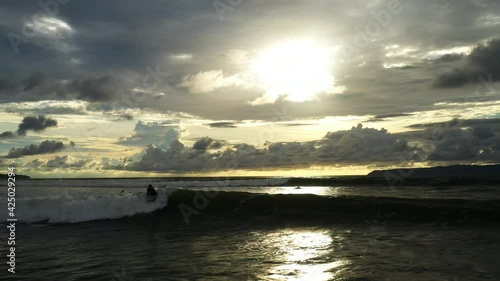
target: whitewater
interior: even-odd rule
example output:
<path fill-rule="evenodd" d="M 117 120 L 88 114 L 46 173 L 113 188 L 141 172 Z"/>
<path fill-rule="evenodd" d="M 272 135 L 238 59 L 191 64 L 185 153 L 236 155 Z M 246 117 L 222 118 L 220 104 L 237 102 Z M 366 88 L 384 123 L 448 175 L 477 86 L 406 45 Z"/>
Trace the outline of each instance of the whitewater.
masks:
<path fill-rule="evenodd" d="M 236 187 L 259 187 L 267 185 L 272 186 L 283 185 L 288 179 L 231 179 L 211 180 L 207 179 L 201 180 L 193 179 L 175 180 L 153 179 L 41 179 L 39 180 L 28 180 L 19 182 L 16 188 L 17 219 L 23 223 L 34 223 L 38 222 L 53 223 L 73 223 L 103 219 L 113 219 L 140 214 L 150 213 L 163 208 L 167 206 L 169 196 L 177 190 L 188 189 L 230 189 Z M 157 199 L 153 202 L 146 202 L 145 197 L 146 186 L 151 183 L 156 187 L 158 192 Z M 0 215 L 0 221 L 6 222 L 8 213 L 3 211 Z M 7 195 L 4 191 L 0 199 L 5 203 Z"/>

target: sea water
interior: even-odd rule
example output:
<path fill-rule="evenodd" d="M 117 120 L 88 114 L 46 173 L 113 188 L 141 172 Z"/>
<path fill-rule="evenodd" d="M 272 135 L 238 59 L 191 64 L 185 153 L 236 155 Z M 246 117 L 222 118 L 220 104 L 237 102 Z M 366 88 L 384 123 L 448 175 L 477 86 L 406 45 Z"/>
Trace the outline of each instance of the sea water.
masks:
<path fill-rule="evenodd" d="M 22 180 L 16 185 L 16 279 L 24 280 L 312 280 L 500 280 L 500 225 L 497 220 L 499 193 L 498 182 L 442 180 L 437 182 L 427 180 L 392 186 L 383 181 L 360 182 L 354 179 L 218 178 L 152 178 L 136 179 Z M 157 187 L 159 196 L 154 203 L 145 202 L 145 189 L 150 183 Z M 7 232 L 2 232 L 0 250 L 7 254 Z M 6 191 L 0 199 L 4 201 L 5 212 L 0 212 L 0 221 L 5 222 L 7 218 Z M 0 280 L 10 280 L 12 274 L 7 272 L 6 257 Z"/>

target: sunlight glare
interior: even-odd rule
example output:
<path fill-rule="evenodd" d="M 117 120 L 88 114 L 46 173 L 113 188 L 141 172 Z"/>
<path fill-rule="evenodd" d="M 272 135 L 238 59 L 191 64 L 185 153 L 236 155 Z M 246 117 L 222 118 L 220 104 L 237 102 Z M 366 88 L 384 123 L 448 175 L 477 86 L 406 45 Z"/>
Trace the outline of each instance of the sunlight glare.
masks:
<path fill-rule="evenodd" d="M 267 92 L 265 97 L 267 102 L 273 102 L 280 96 L 284 96 L 289 100 L 296 102 L 301 102 L 314 99 L 315 95 L 322 92 L 328 92 L 332 90 L 334 83 L 334 78 L 330 73 L 332 51 L 330 49 L 318 46 L 314 41 L 303 40 L 283 42 L 261 52 L 252 62 L 252 70 L 257 76 L 260 82 L 265 87 Z"/>
<path fill-rule="evenodd" d="M 328 256 L 332 255 L 332 249 L 333 240 L 329 231 L 283 231 L 278 233 L 274 233 L 269 240 L 274 241 L 280 248 L 279 252 L 285 260 L 283 264 L 272 269 L 269 275 L 273 280 L 315 280 L 317 281 L 330 280 L 335 277 L 335 272 L 350 263 L 346 260 L 338 260 L 326 262 Z"/>

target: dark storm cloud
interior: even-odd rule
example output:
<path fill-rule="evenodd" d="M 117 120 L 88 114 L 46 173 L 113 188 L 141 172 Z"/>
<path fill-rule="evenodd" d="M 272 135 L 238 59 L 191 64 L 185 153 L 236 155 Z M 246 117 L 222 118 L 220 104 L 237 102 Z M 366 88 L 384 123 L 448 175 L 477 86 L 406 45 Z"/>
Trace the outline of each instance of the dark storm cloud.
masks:
<path fill-rule="evenodd" d="M 9 76 L 4 77 L 0 77 L 0 94 L 12 94 L 12 92 L 16 90 L 16 86 L 18 86 L 14 83 L 13 78 L 10 74 Z"/>
<path fill-rule="evenodd" d="M 416 124 L 409 126 L 412 128 L 417 128 L 422 130 L 403 133 L 401 135 L 405 137 L 426 142 L 434 147 L 428 157 L 428 161 L 467 161 L 472 162 L 477 161 L 500 162 L 500 119 L 474 119 L 466 120 L 454 119 L 446 122 L 422 124 Z"/>
<path fill-rule="evenodd" d="M 26 132 L 31 130 L 36 132 L 45 130 L 46 129 L 52 127 L 57 127 L 57 121 L 49 117 L 49 118 L 46 117 L 42 115 L 38 115 L 40 116 L 30 116 L 24 117 L 21 123 L 19 124 L 17 132 L 18 135 L 22 136 L 26 135 Z"/>
<path fill-rule="evenodd" d="M 459 87 L 469 83 L 477 83 L 481 82 L 480 77 L 489 82 L 496 82 L 500 81 L 500 39 L 495 39 L 484 45 L 480 45 L 473 50 L 466 58 L 466 62 L 465 66 L 461 68 L 457 68 L 450 72 L 440 75 L 434 82 L 435 87 L 440 88 Z"/>
<path fill-rule="evenodd" d="M 112 75 L 105 75 L 97 77 L 92 77 L 84 79 L 74 79 L 66 81 L 50 79 L 46 73 L 36 72 L 23 79 L 12 76 L 5 77 L 0 79 L 0 93 L 3 97 L 3 102 L 22 101 L 63 100 L 79 100 L 91 102 L 112 102 L 118 105 L 123 103 L 125 100 L 130 99 L 130 86 L 128 81 L 121 77 L 116 77 Z M 131 107 L 137 104 L 129 104 Z"/>
<path fill-rule="evenodd" d="M 23 87 L 24 85 L 23 91 L 28 91 L 46 83 L 47 79 L 48 79 L 47 74 L 40 72 L 36 72 L 34 73 L 23 81 Z"/>
<path fill-rule="evenodd" d="M 69 31 L 56 37 L 33 38 L 27 43 L 19 46 L 19 54 L 14 55 L 8 41 L 0 47 L 0 102 L 55 99 L 70 100 L 75 98 L 86 101 L 109 103 L 128 95 L 131 89 L 142 86 L 143 78 L 150 74 L 152 90 L 165 95 L 123 106 L 141 108 L 160 112 L 169 111 L 182 112 L 214 120 L 272 119 L 277 117 L 268 106 L 252 106 L 246 103 L 262 95 L 262 90 L 250 89 L 223 89 L 205 96 L 186 95 L 186 90 L 176 87 L 184 77 L 201 72 L 222 70 L 225 78 L 246 71 L 241 65 L 230 61 L 229 51 L 239 49 L 254 56 L 255 52 L 287 37 L 311 37 L 329 46 L 355 47 L 355 52 L 339 52 L 335 59 L 336 69 L 334 75 L 339 85 L 347 85 L 346 97 L 352 94 L 354 98 L 322 97 L 322 101 L 290 105 L 289 119 L 338 115 L 373 115 L 397 111 L 418 111 L 439 99 L 444 101 L 448 98 L 434 92 L 422 91 L 422 83 L 410 83 L 434 76 L 436 64 L 407 62 L 416 67 L 402 71 L 386 70 L 381 67 L 387 60 L 385 46 L 397 44 L 402 48 L 408 47 L 418 49 L 413 60 L 421 62 L 428 51 L 471 45 L 496 35 L 498 26 L 485 25 L 484 17 L 499 12 L 500 6 L 488 1 L 416 1 L 400 1 L 403 12 L 390 15 L 390 20 L 363 44 L 355 44 L 359 32 L 376 23 L 378 16 L 387 11 L 388 1 L 293 1 L 285 3 L 281 1 L 247 1 L 225 12 L 221 20 L 211 1 L 154 0 L 141 3 L 132 0 L 116 1 L 71 1 L 61 7 L 55 18 L 68 26 Z M 32 15 L 41 9 L 36 1 L 5 1 L 0 10 L 0 33 L 21 32 L 24 17 L 31 19 Z M 153 79 L 149 70 L 158 67 L 162 70 L 158 80 Z M 181 61 L 171 56 L 177 54 L 189 54 L 192 59 Z M 451 64 L 442 63 L 439 73 L 447 72 Z M 30 78 L 13 81 L 8 77 L 13 75 Z M 29 75 L 34 70 L 42 70 L 46 75 Z M 445 55 L 441 58 L 443 62 L 453 58 Z M 407 56 L 394 63 L 406 63 Z M 354 95 L 358 92 L 366 93 L 364 97 Z M 454 97 L 470 93 L 454 93 Z M 370 100 L 362 103 L 361 98 Z"/>
<path fill-rule="evenodd" d="M 120 96 L 124 91 L 125 82 L 118 78 L 111 75 L 105 75 L 100 77 L 84 79 L 76 79 L 67 84 L 62 84 L 62 89 L 65 99 L 77 99 L 92 102 L 100 102 L 119 101 Z"/>
<path fill-rule="evenodd" d="M 82 100 L 93 102 L 102 101 L 111 101 L 117 99 L 120 93 L 119 81 L 110 75 L 106 75 L 99 78 L 93 79 L 79 80 L 75 80 L 68 85 L 68 91 L 76 93 L 76 98 Z"/>
<path fill-rule="evenodd" d="M 24 147 L 25 148 L 12 148 L 6 156 L 3 157 L 8 158 L 19 158 L 24 156 L 33 155 L 46 154 L 59 152 L 65 148 L 65 146 L 62 142 L 58 141 L 50 140 L 45 140 L 39 145 L 32 144 Z"/>
<path fill-rule="evenodd" d="M 92 75 L 103 75 L 112 73 L 118 76 L 126 69 L 144 72 L 146 66 L 156 66 L 166 55 L 166 50 L 176 53 L 189 52 L 196 47 L 187 42 L 198 41 L 200 47 L 204 41 L 193 36 L 193 30 L 203 34 L 215 25 L 221 25 L 211 1 L 172 1 L 154 0 L 139 4 L 134 0 L 112 1 L 96 1 L 92 0 L 82 2 L 78 1 L 71 1 L 63 5 L 59 5 L 59 12 L 53 17 L 67 24 L 69 31 L 51 40 L 50 32 L 29 38 L 28 42 L 19 46 L 19 54 L 15 54 L 9 42 L 0 46 L 0 61 L 8 63 L 8 67 L 0 65 L 0 73 L 5 69 L 14 69 L 18 73 L 25 73 L 31 69 L 47 69 L 51 77 L 73 79 Z M 0 23 L 0 33 L 5 34 L 12 32 L 22 35 L 23 19 L 32 20 L 33 14 L 44 11 L 36 1 L 6 1 L 0 13 L 5 9 L 5 16 Z"/>

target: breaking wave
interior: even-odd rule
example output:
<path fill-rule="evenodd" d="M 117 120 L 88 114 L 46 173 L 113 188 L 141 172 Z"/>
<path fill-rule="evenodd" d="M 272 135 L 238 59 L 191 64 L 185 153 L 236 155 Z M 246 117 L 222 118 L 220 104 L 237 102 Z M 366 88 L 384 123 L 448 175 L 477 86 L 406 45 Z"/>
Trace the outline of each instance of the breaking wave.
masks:
<path fill-rule="evenodd" d="M 314 219 L 326 221 L 357 221 L 378 220 L 421 221 L 451 221 L 468 222 L 477 220 L 500 221 L 500 200 L 435 199 L 347 196 L 332 197 L 309 194 L 266 194 L 239 192 L 195 191 L 194 190 L 175 189 L 171 190 L 160 190 L 157 200 L 151 203 L 146 202 L 144 192 L 129 192 L 92 196 L 72 197 L 68 196 L 41 198 L 21 198 L 16 202 L 18 220 L 22 223 L 73 223 L 98 220 L 127 218 L 135 219 L 135 215 L 142 215 L 139 220 L 150 218 L 161 219 L 184 218 L 186 212 L 193 214 L 192 218 L 203 218 L 223 221 L 229 217 L 267 216 L 297 219 L 307 221 Z"/>
<path fill-rule="evenodd" d="M 53 196 L 45 198 L 21 198 L 16 201 L 16 216 L 19 222 L 26 223 L 46 222 L 49 223 L 72 223 L 105 219 L 114 219 L 141 214 L 149 213 L 167 206 L 169 193 L 165 192 L 159 192 L 156 202 L 146 202 L 144 192 L 135 192 L 133 193 L 127 193 L 109 194 L 98 196 L 75 197 L 71 196 L 67 196 L 57 197 Z"/>

